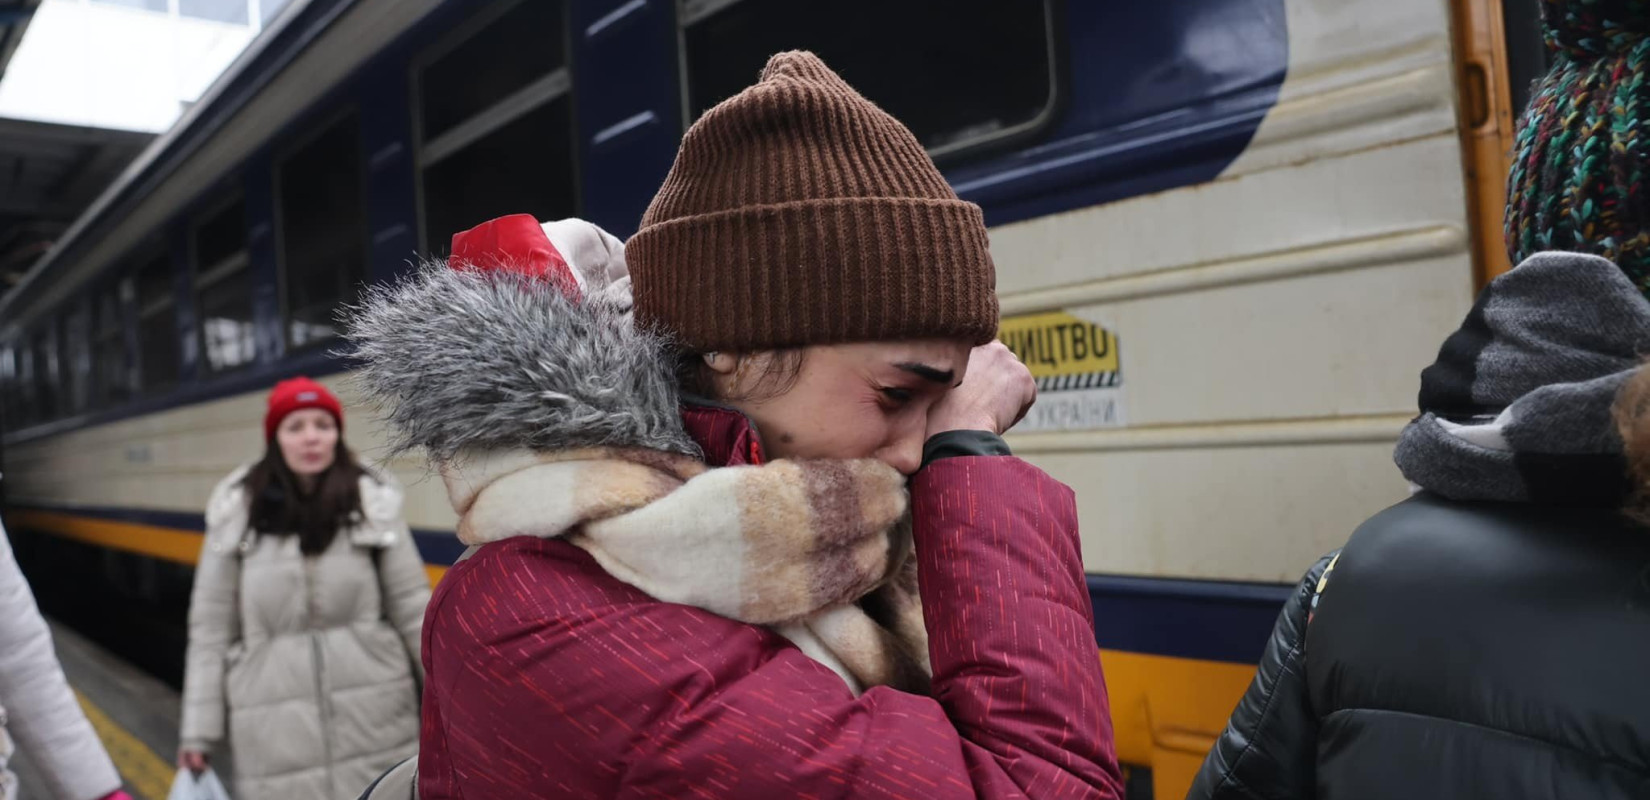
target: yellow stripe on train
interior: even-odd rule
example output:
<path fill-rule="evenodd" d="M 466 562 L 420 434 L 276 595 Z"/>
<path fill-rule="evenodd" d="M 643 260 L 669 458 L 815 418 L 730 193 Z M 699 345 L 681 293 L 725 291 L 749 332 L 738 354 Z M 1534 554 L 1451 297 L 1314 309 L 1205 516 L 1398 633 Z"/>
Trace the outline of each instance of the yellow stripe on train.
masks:
<path fill-rule="evenodd" d="M 192 566 L 197 563 L 203 537 L 202 533 L 169 527 L 102 519 L 59 512 L 28 510 L 10 512 L 7 517 L 15 527 L 49 533 L 93 545 Z M 432 588 L 448 570 L 446 566 L 425 563 L 424 567 Z"/>
<path fill-rule="evenodd" d="M 1151 767 L 1154 795 L 1158 798 L 1184 798 L 1200 765 L 1256 672 L 1254 665 L 1100 649 L 1112 713 L 1117 754 L 1121 762 Z"/>
<path fill-rule="evenodd" d="M 192 566 L 197 562 L 203 534 L 168 527 L 94 518 L 59 512 L 25 510 L 8 513 L 8 521 L 17 528 L 46 532 L 89 544 L 148 556 Z"/>
<path fill-rule="evenodd" d="M 1159 798 L 1183 797 L 1210 747 L 1255 673 L 1252 665 L 1100 649 L 1112 711 L 1117 754 L 1121 762 L 1151 767 L 1155 794 Z M 196 564 L 203 534 L 174 528 L 94 518 L 59 512 L 20 510 L 9 513 L 9 522 L 19 528 L 53 534 L 94 545 L 189 565 Z M 433 587 L 449 569 L 445 565 L 424 565 Z"/>

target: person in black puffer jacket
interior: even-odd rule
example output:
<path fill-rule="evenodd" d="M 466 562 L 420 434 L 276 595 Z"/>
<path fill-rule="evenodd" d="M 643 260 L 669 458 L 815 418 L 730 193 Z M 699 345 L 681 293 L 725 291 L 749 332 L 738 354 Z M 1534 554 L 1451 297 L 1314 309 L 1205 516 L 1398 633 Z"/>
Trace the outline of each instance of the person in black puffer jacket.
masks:
<path fill-rule="evenodd" d="M 1639 132 L 1640 96 L 1650 101 L 1650 4 L 1642 0 L 1543 0 L 1548 42 L 1556 63 L 1531 101 L 1509 182 L 1508 245 L 1518 267 L 1492 282 L 1422 376 L 1419 416 L 1402 434 L 1394 458 L 1417 494 L 1362 524 L 1342 550 L 1312 567 L 1281 613 L 1255 679 L 1193 784 L 1191 800 L 1251 798 L 1650 798 L 1650 526 L 1650 370 L 1640 364 L 1650 351 L 1650 199 L 1644 167 L 1650 163 L 1650 131 Z"/>

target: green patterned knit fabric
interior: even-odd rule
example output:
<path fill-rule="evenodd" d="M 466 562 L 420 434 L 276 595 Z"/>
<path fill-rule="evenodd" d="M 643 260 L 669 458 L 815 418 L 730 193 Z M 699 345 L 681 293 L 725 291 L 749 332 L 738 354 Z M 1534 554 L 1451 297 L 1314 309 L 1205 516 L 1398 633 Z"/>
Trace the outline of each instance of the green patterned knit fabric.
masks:
<path fill-rule="evenodd" d="M 1611 259 L 1650 297 L 1650 207 L 1646 201 L 1645 170 L 1650 151 L 1650 132 L 1641 131 L 1641 117 L 1646 111 L 1646 60 L 1650 53 L 1650 0 L 1542 0 L 1545 39 L 1554 65 L 1536 87 L 1517 134 L 1509 180 L 1505 233 L 1509 255 L 1515 264 L 1544 249 L 1592 253 Z"/>

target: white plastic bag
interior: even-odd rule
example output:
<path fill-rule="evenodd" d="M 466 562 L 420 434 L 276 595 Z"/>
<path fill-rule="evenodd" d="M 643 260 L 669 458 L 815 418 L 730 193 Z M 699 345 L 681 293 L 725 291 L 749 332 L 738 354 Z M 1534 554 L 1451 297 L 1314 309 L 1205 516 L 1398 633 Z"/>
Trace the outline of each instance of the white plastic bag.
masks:
<path fill-rule="evenodd" d="M 228 793 L 219 779 L 209 767 L 198 776 L 187 769 L 180 769 L 171 786 L 167 800 L 230 800 Z"/>

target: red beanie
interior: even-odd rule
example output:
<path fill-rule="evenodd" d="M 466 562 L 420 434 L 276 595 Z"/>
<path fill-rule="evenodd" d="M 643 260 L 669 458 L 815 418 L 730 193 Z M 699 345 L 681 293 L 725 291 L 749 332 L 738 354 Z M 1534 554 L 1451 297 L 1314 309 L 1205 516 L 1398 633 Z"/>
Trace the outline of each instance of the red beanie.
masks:
<path fill-rule="evenodd" d="M 284 417 L 295 411 L 308 408 L 317 408 L 329 412 L 337 422 L 340 432 L 343 426 L 341 405 L 336 397 L 323 386 L 303 375 L 276 383 L 269 396 L 267 412 L 264 423 L 266 440 L 273 439 L 277 428 Z"/>

